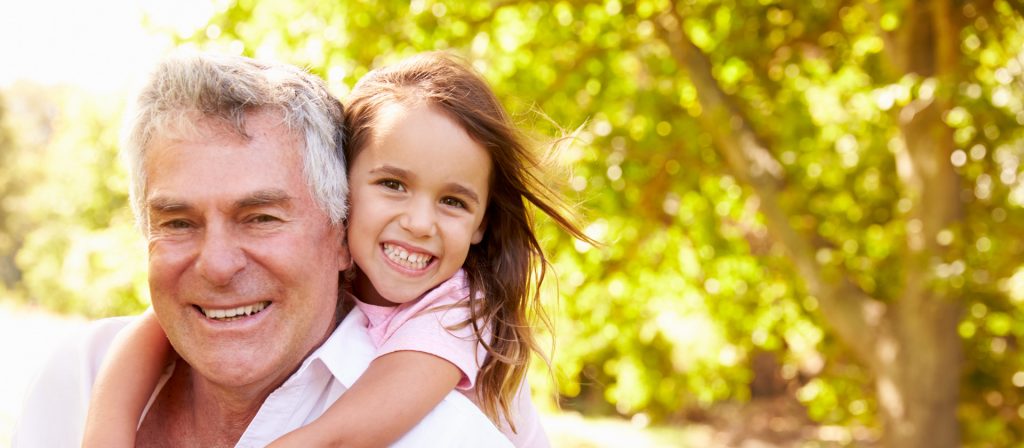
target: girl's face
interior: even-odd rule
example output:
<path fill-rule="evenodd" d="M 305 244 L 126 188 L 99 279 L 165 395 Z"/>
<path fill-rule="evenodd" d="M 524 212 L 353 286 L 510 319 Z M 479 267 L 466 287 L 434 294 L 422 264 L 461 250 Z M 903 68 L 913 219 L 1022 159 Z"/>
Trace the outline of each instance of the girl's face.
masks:
<path fill-rule="evenodd" d="M 480 242 L 485 231 L 484 214 L 488 199 L 491 162 L 488 152 L 451 119 L 428 105 L 396 105 L 382 108 L 371 139 L 351 163 L 350 173 L 351 208 L 349 217 L 348 242 L 352 257 L 360 271 L 353 285 L 355 295 L 367 303 L 385 306 L 412 301 L 455 274 L 465 261 L 471 244 Z"/>

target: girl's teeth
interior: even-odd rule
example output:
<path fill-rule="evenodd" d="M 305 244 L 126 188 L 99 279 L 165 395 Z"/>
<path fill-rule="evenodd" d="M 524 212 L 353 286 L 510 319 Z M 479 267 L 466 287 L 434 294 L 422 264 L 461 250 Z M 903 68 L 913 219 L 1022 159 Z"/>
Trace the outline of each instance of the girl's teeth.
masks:
<path fill-rule="evenodd" d="M 415 253 L 410 253 L 403 248 L 397 246 L 385 244 L 384 247 L 384 251 L 388 258 L 400 265 L 413 269 L 424 269 L 433 256 L 427 254 Z"/>

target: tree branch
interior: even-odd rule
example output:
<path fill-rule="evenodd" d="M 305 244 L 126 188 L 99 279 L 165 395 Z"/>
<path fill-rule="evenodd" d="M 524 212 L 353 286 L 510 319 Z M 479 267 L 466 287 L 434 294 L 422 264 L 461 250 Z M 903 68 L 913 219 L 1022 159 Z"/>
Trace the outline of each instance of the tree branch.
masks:
<path fill-rule="evenodd" d="M 677 62 L 686 69 L 697 90 L 700 103 L 703 110 L 698 119 L 711 135 L 715 145 L 736 177 L 751 187 L 760 199 L 760 210 L 765 216 L 769 232 L 791 255 L 798 271 L 805 281 L 809 291 L 818 299 L 823 315 L 839 335 L 864 361 L 872 364 L 876 362 L 875 345 L 879 327 L 885 325 L 886 305 L 873 299 L 840 274 L 822 269 L 816 258 L 816 249 L 810 239 L 798 233 L 791 225 L 779 199 L 784 174 L 781 166 L 767 149 L 745 116 L 732 102 L 713 75 L 710 60 L 686 35 L 682 28 L 682 19 L 674 5 L 656 20 L 659 34 L 669 47 Z"/>

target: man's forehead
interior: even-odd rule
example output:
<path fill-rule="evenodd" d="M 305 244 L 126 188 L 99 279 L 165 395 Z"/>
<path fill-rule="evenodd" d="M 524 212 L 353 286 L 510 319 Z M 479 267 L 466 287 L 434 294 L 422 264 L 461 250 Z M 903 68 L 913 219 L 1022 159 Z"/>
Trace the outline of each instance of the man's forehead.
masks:
<path fill-rule="evenodd" d="M 244 142 L 252 138 L 247 131 L 246 121 L 234 124 L 222 118 L 204 117 L 191 118 L 187 115 L 169 117 L 162 127 L 154 130 L 154 134 L 150 140 L 145 155 L 149 154 L 152 150 L 173 144 L 201 140 L 236 141 Z"/>
<path fill-rule="evenodd" d="M 246 126 L 250 134 L 247 138 L 224 126 L 199 126 L 196 132 L 176 132 L 154 139 L 147 153 L 143 169 L 145 173 L 147 206 L 200 201 L 204 198 L 216 198 L 222 202 L 237 202 L 244 205 L 302 199 L 310 194 L 303 171 L 301 151 L 303 142 L 292 130 L 282 124 L 276 114 L 252 114 Z"/>

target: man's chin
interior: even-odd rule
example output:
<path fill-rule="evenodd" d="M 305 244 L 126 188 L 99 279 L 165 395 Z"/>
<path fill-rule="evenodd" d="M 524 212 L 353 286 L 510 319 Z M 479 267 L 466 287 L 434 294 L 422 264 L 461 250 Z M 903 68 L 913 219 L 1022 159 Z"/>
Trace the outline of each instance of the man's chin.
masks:
<path fill-rule="evenodd" d="M 258 353 L 251 357 L 244 357 L 234 356 L 226 358 L 211 357 L 208 352 L 206 358 L 190 363 L 192 379 L 195 384 L 204 384 L 220 393 L 242 396 L 259 397 L 261 402 L 265 395 L 260 396 L 260 392 L 265 390 L 267 394 L 286 380 L 289 374 L 298 367 L 298 363 L 287 368 L 269 363 L 265 352 L 261 357 Z"/>

